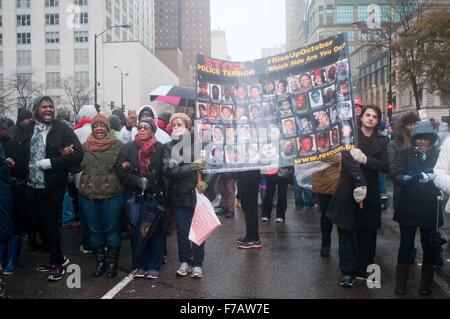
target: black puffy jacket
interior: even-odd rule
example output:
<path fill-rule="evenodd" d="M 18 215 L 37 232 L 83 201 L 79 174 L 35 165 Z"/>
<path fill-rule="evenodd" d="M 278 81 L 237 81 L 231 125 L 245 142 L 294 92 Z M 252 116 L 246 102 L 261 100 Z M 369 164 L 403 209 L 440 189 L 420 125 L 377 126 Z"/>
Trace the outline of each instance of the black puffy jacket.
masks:
<path fill-rule="evenodd" d="M 0 242 L 5 240 L 11 235 L 12 231 L 12 222 L 11 218 L 12 212 L 12 202 L 11 183 L 9 174 L 9 170 L 6 161 L 6 157 L 3 148 L 0 143 Z"/>

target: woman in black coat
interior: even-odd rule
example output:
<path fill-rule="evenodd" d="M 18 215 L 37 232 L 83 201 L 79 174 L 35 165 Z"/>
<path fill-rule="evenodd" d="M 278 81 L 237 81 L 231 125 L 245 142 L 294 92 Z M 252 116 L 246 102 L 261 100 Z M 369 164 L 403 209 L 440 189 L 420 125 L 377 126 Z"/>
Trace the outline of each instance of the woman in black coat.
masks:
<path fill-rule="evenodd" d="M 434 264 L 440 250 L 433 249 L 432 240 L 432 234 L 436 227 L 436 223 L 441 227 L 443 223 L 442 211 L 438 211 L 437 199 L 440 193 L 438 189 L 433 183 L 431 174 L 439 156 L 439 151 L 434 145 L 437 139 L 437 135 L 430 121 L 423 121 L 416 124 L 411 137 L 412 146 L 401 151 L 395 173 L 395 184 L 401 187 L 397 208 L 393 219 L 399 223 L 401 236 L 396 277 L 396 293 L 405 294 L 411 260 L 411 253 L 414 248 L 414 243 L 417 226 L 420 230 L 423 252 L 422 275 L 421 285 L 419 291 L 420 295 L 427 295 L 431 293 L 431 286 L 434 274 Z"/>
<path fill-rule="evenodd" d="M 381 205 L 378 178 L 378 172 L 388 172 L 388 160 L 387 149 L 388 139 L 378 133 L 378 127 L 381 117 L 381 110 L 376 106 L 367 105 L 361 112 L 361 127 L 358 131 L 359 143 L 359 149 L 354 149 L 349 152 L 345 150 L 342 154 L 342 168 L 336 193 L 330 204 L 327 216 L 338 226 L 340 267 L 342 273 L 341 286 L 346 287 L 351 287 L 355 277 L 367 278 L 366 270 L 368 265 L 372 264 L 375 257 L 377 231 L 381 226 Z"/>
<path fill-rule="evenodd" d="M 121 182 L 125 189 L 127 202 L 126 207 L 130 216 L 133 206 L 145 203 L 144 211 L 140 210 L 135 220 L 130 220 L 133 226 L 132 249 L 132 258 L 135 278 L 158 279 L 160 268 L 163 262 L 165 243 L 165 233 L 161 219 L 164 214 L 164 205 L 165 191 L 163 177 L 163 160 L 165 152 L 164 146 L 156 140 L 155 136 L 157 125 L 147 118 L 138 122 L 138 133 L 135 140 L 122 146 L 115 168 Z"/>

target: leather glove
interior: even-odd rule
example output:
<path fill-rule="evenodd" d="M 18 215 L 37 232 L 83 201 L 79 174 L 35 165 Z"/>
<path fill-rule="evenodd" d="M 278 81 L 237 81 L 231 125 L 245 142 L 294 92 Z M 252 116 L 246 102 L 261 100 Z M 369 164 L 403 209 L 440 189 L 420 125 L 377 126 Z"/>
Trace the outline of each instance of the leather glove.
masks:
<path fill-rule="evenodd" d="M 351 156 L 353 157 L 355 161 L 361 164 L 366 164 L 367 162 L 367 157 L 360 149 L 356 148 L 355 148 L 350 151 Z"/>
<path fill-rule="evenodd" d="M 410 184 L 420 181 L 423 178 L 421 173 L 419 173 L 407 172 L 411 174 L 408 174 L 403 176 L 403 181 L 404 181 Z"/>
<path fill-rule="evenodd" d="M 206 190 L 208 186 L 208 184 L 203 181 L 200 181 L 197 185 L 197 191 L 200 193 L 204 193 Z"/>
<path fill-rule="evenodd" d="M 355 188 L 353 194 L 354 198 L 357 203 L 360 203 L 366 198 L 367 194 L 367 187 L 365 186 L 362 186 Z"/>
<path fill-rule="evenodd" d="M 191 162 L 191 167 L 193 171 L 203 170 L 205 167 L 205 166 L 204 162 L 200 159 L 198 160 L 197 160 L 192 163 Z"/>
<path fill-rule="evenodd" d="M 420 183 L 427 183 L 433 180 L 434 176 L 433 174 L 425 173 L 424 172 L 420 173 L 421 176 Z"/>
<path fill-rule="evenodd" d="M 171 170 L 177 167 L 178 166 L 178 162 L 176 160 L 172 159 L 171 159 L 167 161 L 168 165 L 168 168 Z"/>
<path fill-rule="evenodd" d="M 149 185 L 148 180 L 146 177 L 140 177 L 138 183 L 138 187 L 143 191 L 147 190 Z"/>
<path fill-rule="evenodd" d="M 36 163 L 38 168 L 42 170 L 48 170 L 52 169 L 51 160 L 49 159 L 44 159 L 42 160 L 41 160 Z"/>

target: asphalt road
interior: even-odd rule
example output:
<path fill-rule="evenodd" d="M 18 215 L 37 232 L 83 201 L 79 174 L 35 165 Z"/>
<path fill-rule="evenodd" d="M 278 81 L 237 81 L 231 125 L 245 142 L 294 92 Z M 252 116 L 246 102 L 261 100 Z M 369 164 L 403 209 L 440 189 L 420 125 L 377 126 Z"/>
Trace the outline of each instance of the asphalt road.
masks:
<path fill-rule="evenodd" d="M 242 236 L 244 231 L 244 221 L 242 211 L 237 211 L 235 218 L 230 220 L 220 217 L 223 225 L 207 240 L 203 279 L 180 278 L 175 275 L 178 264 L 175 233 L 168 237 L 168 263 L 162 267 L 160 277 L 156 280 L 132 280 L 119 290 L 109 294 L 114 298 L 125 299 L 311 299 L 320 298 L 343 299 L 418 298 L 444 299 L 450 297 L 450 290 L 447 282 L 437 277 L 433 296 L 421 297 L 417 293 L 420 279 L 420 268 L 417 264 L 411 272 L 408 295 L 402 297 L 395 295 L 394 290 L 395 267 L 399 240 L 397 226 L 392 220 L 392 210 L 383 212 L 383 226 L 379 233 L 377 249 L 376 262 L 381 268 L 381 289 L 368 289 L 365 282 L 359 281 L 350 290 L 339 286 L 340 278 L 336 228 L 333 232 L 332 254 L 329 258 L 320 258 L 320 213 L 315 209 L 294 209 L 291 198 L 285 224 L 267 223 L 260 222 L 260 230 L 263 248 L 259 250 L 238 250 L 235 239 Z M 5 278 L 7 283 L 7 295 L 11 298 L 45 298 L 51 299 L 68 298 L 81 299 L 102 298 L 131 272 L 130 245 L 128 240 L 123 241 L 118 277 L 113 279 L 91 277 L 95 264 L 93 255 L 85 255 L 79 252 L 80 229 L 63 229 L 63 246 L 72 263 L 81 267 L 81 288 L 68 288 L 66 279 L 53 283 L 47 282 L 45 274 L 40 274 L 34 271 L 37 264 L 47 262 L 47 256 L 39 252 L 23 252 L 19 270 L 12 276 Z M 421 250 L 419 248 L 417 262 L 421 261 Z M 415 246 L 420 247 L 419 238 Z"/>

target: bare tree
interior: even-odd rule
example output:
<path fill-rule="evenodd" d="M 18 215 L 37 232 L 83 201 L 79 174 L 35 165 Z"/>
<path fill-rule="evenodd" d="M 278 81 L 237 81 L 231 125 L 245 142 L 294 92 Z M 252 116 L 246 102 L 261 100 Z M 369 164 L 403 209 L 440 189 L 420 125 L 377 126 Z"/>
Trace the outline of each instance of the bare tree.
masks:
<path fill-rule="evenodd" d="M 91 104 L 93 91 L 94 90 L 86 88 L 84 85 L 75 81 L 73 77 L 69 77 L 62 80 L 60 86 L 60 87 L 64 92 L 64 96 L 61 97 L 62 104 L 68 107 L 77 115 L 83 105 Z"/>
<path fill-rule="evenodd" d="M 31 111 L 33 98 L 37 96 L 42 95 L 44 91 L 44 84 L 34 82 L 32 78 L 33 77 L 32 73 L 18 73 L 12 77 L 7 80 L 6 89 L 8 92 L 12 92 L 11 94 L 15 97 L 11 96 L 9 108 L 25 108 Z"/>

